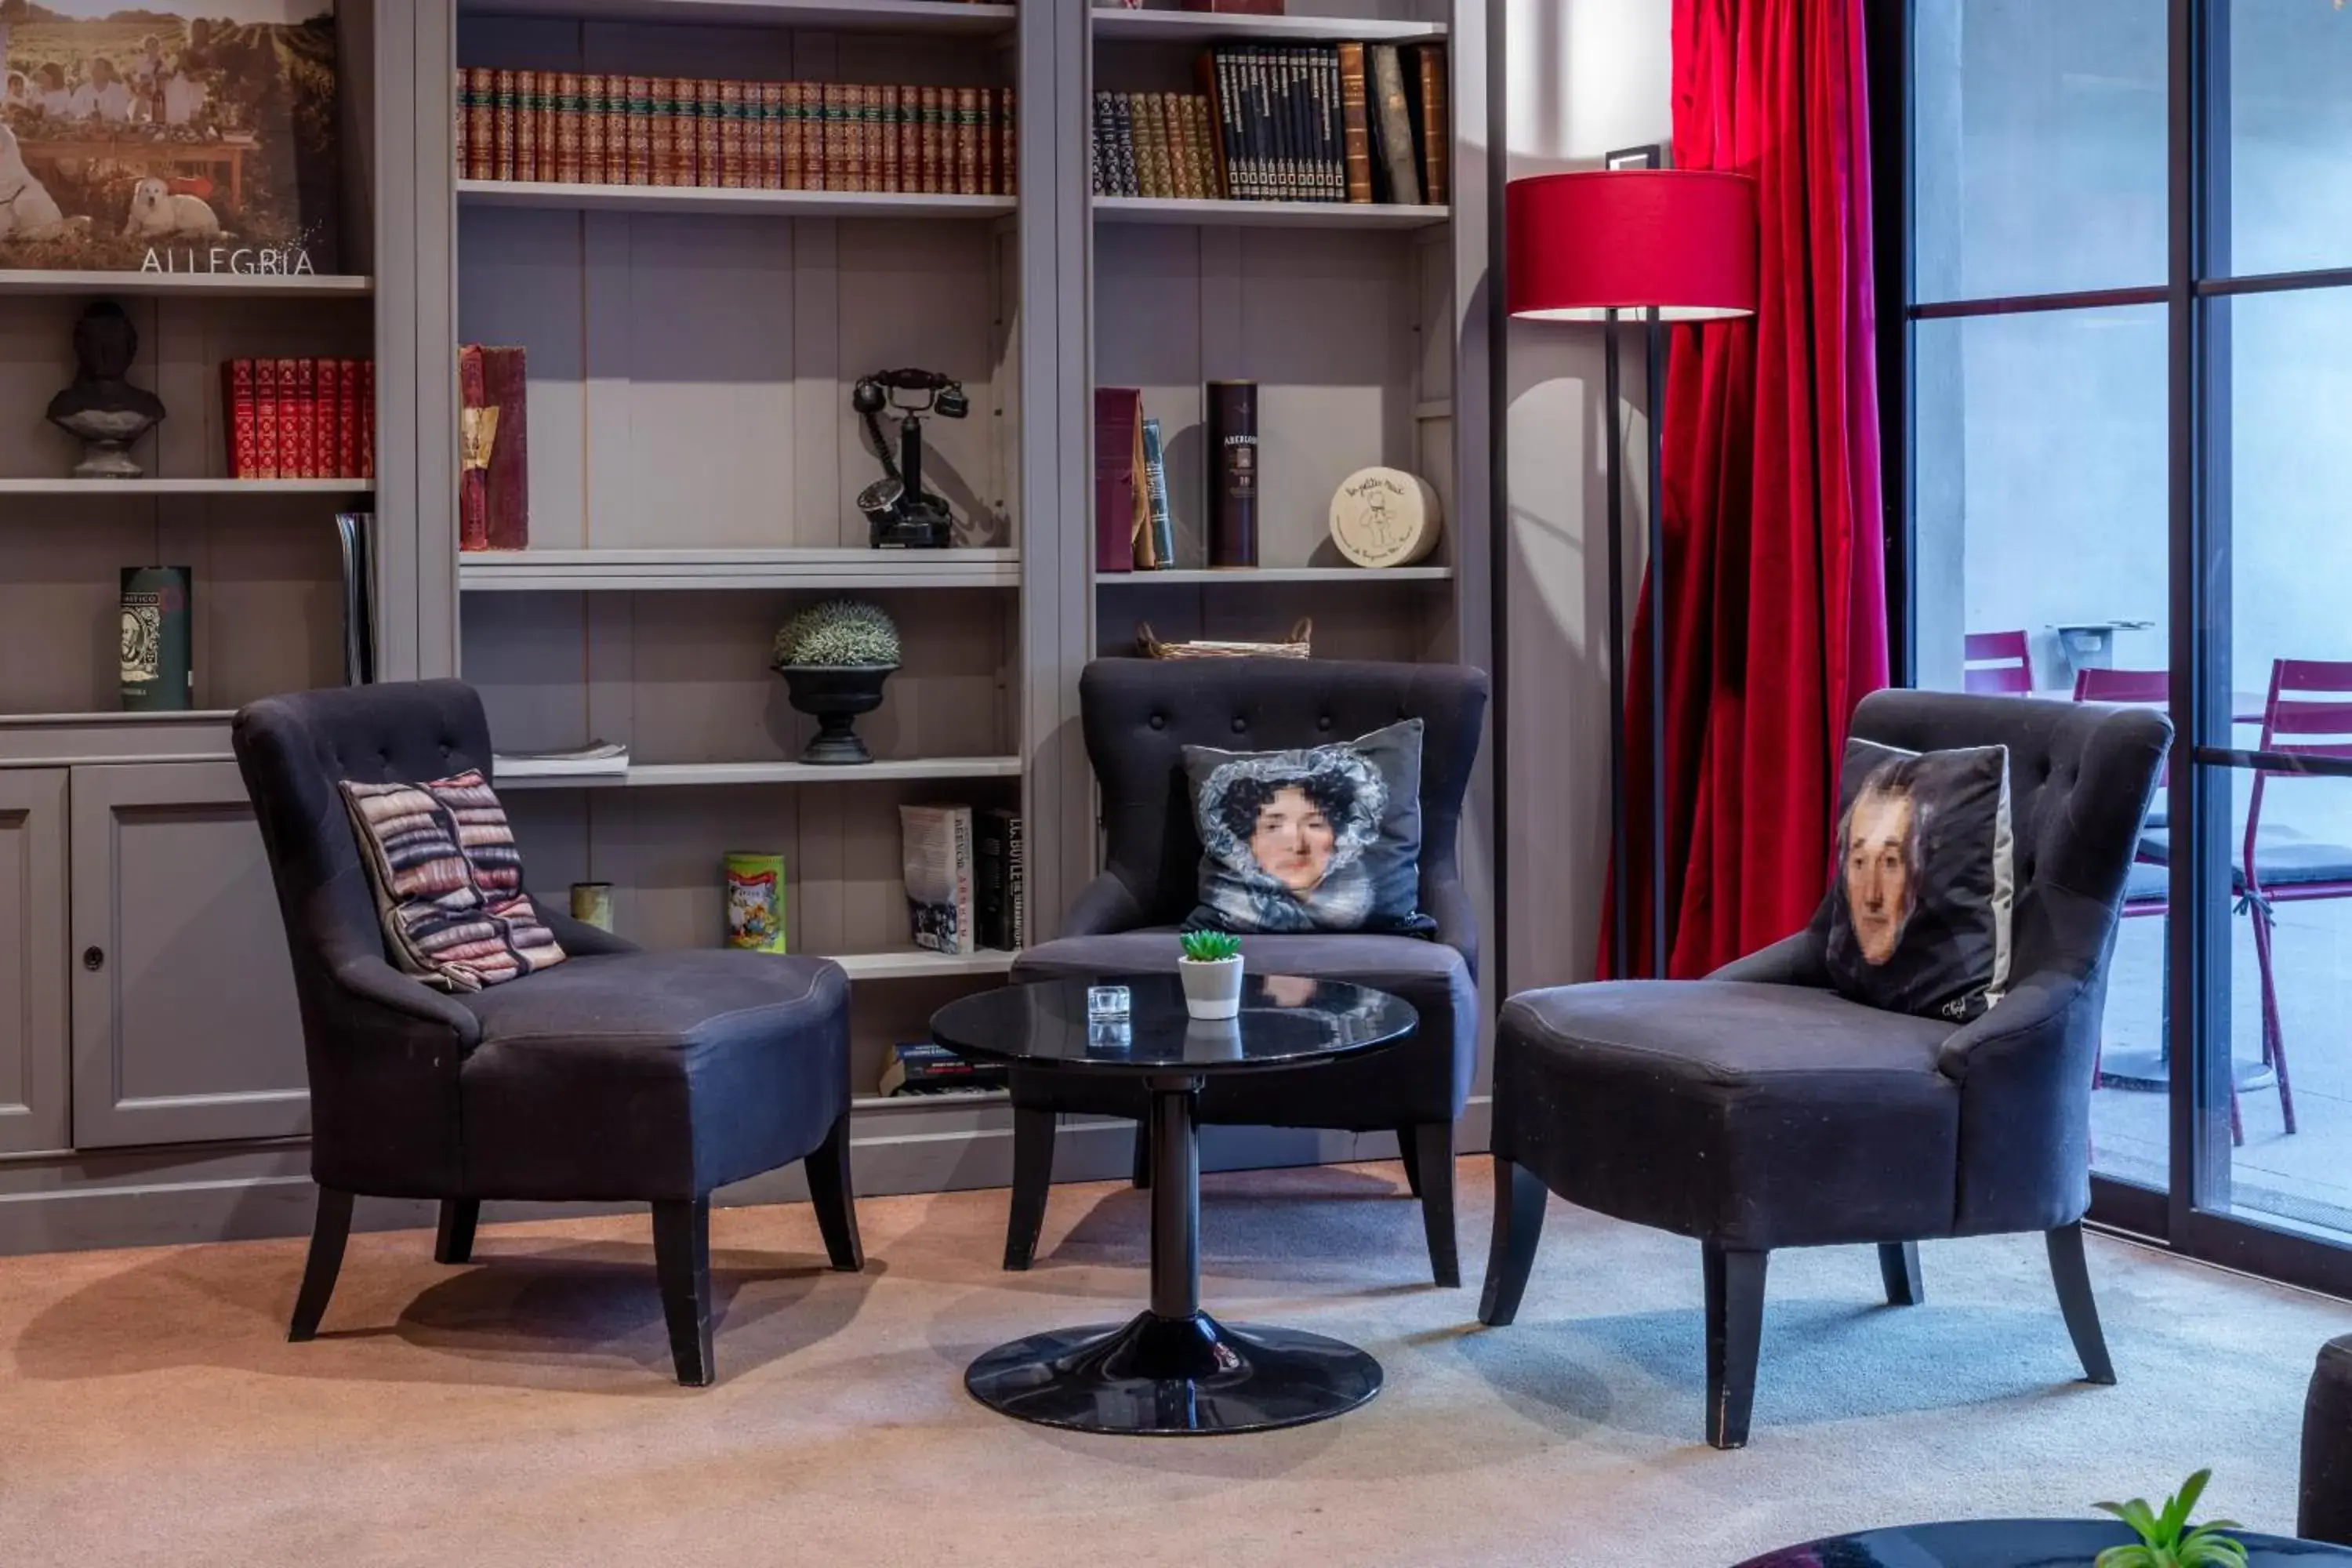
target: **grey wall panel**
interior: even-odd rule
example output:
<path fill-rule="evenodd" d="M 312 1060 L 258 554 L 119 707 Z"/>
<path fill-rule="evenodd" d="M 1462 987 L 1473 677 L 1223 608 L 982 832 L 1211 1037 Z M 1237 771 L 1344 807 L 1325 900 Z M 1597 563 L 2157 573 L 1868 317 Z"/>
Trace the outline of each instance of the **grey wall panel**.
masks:
<path fill-rule="evenodd" d="M 0 1154 L 64 1149 L 70 1142 L 67 975 L 67 773 L 64 769 L 0 769 Z"/>
<path fill-rule="evenodd" d="M 77 767 L 71 779 L 72 978 L 75 1144 L 83 1147 L 286 1135 L 308 1131 L 308 1109 L 301 1029 L 272 884 L 257 828 L 234 763 Z"/>

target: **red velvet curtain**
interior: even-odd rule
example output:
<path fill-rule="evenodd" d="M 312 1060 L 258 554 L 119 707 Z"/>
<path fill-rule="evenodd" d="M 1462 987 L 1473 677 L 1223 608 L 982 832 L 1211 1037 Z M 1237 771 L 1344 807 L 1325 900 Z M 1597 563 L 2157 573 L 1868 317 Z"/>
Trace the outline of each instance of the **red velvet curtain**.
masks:
<path fill-rule="evenodd" d="M 1628 701 L 1633 867 L 1633 946 L 1630 963 L 1617 968 L 1604 918 L 1600 973 L 1650 974 L 1653 900 L 1667 900 L 1670 975 L 1694 977 L 1801 928 L 1825 889 L 1838 766 L 1853 707 L 1888 677 L 1875 374 L 1868 110 L 1862 0 L 1675 0 L 1674 147 L 1676 166 L 1743 172 L 1758 181 L 1760 218 L 1759 310 L 1751 321 L 1675 329 L 1664 436 L 1666 634 L 1666 889 L 1649 888 L 1649 696 L 1645 660 L 1633 658 Z M 1645 647 L 1647 617 L 1638 616 L 1633 647 Z"/>

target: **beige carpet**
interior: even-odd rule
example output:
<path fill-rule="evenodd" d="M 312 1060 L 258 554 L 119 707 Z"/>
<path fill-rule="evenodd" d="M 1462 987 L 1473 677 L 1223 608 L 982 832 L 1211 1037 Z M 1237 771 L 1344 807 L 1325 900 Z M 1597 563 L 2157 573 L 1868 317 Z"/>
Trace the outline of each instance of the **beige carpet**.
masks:
<path fill-rule="evenodd" d="M 290 1242 L 0 1259 L 0 1563 L 34 1564 L 1720 1564 L 1818 1532 L 1924 1517 L 2083 1511 L 2095 1499 L 2167 1486 L 2200 1463 L 2217 1468 L 2212 1503 L 2258 1529 L 2291 1525 L 2300 1394 L 2316 1345 L 2352 1324 L 2352 1310 L 2101 1241 L 2092 1257 L 2123 1385 L 2081 1386 L 2033 1237 L 1930 1246 L 1925 1308 L 1885 1310 L 1867 1248 L 1776 1259 L 1753 1447 L 1727 1455 L 1703 1447 L 1696 1247 L 1554 1205 L 1538 1273 L 1516 1328 L 1471 1328 L 1489 1204 L 1484 1162 L 1463 1163 L 1465 1289 L 1429 1287 L 1416 1214 L 1387 1165 L 1210 1178 L 1203 1244 L 1212 1310 L 1337 1332 L 1373 1350 L 1389 1370 L 1386 1392 L 1352 1417 L 1264 1437 L 1166 1441 L 1065 1436 L 1005 1421 L 968 1401 L 959 1375 L 974 1352 L 1021 1331 L 1130 1314 L 1142 1291 L 1143 1194 L 1105 1185 L 1057 1189 L 1037 1270 L 1000 1273 L 1001 1191 L 866 1202 L 866 1274 L 827 1274 L 805 1207 L 723 1211 L 715 1221 L 720 1384 L 693 1392 L 670 1384 L 644 1219 L 620 1217 L 486 1229 L 476 1267 L 437 1268 L 420 1233 L 356 1237 L 320 1342 L 282 1341 L 302 1249 Z"/>

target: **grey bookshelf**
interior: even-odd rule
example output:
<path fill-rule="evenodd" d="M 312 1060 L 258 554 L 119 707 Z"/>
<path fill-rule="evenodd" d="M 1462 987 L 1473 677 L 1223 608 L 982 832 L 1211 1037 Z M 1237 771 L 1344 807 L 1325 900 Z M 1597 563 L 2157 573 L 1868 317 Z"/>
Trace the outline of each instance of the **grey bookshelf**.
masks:
<path fill-rule="evenodd" d="M 1125 587 L 1205 586 L 1341 585 L 1370 588 L 1405 584 L 1449 583 L 1455 575 L 1450 566 L 1413 565 L 1378 569 L 1319 566 L 1234 568 L 1229 569 L 1172 569 L 1102 574 L 1097 578 L 1098 589 L 1107 591 Z"/>
<path fill-rule="evenodd" d="M 797 763 L 710 763 L 633 765 L 618 774 L 582 775 L 500 774 L 498 786 L 501 793 L 516 790 L 636 788 L 645 789 L 710 788 L 749 784 L 865 785 L 882 780 L 896 782 L 1019 778 L 1024 770 L 1023 759 L 1015 755 L 997 757 L 880 758 L 862 766 L 820 765 Z"/>
<path fill-rule="evenodd" d="M 1446 207 L 1423 205 L 1360 204 L 1321 202 L 1216 200 L 1101 196 L 1095 199 L 1095 217 L 1100 223 L 1161 226 L 1208 225 L 1255 227 L 1368 230 L 1427 228 L 1449 223 L 1452 215 Z"/>
<path fill-rule="evenodd" d="M 857 548 L 675 549 L 616 547 L 610 549 L 537 549 L 466 553 L 459 561 L 460 585 L 467 592 L 613 592 L 804 590 L 1017 587 L 1020 581 L 1019 552 L 1009 548 L 969 548 L 937 551 L 881 552 Z"/>
<path fill-rule="evenodd" d="M 1011 196 L 647 186 L 462 179 L 457 183 L 459 202 L 466 205 L 540 208 L 581 212 L 747 216 L 807 218 L 984 219 L 1012 216 L 1017 207 L 1016 198 Z"/>
<path fill-rule="evenodd" d="M 1442 21 L 1340 16 L 1268 16 L 1144 9 L 1097 5 L 1092 13 L 1096 37 L 1111 41 L 1182 42 L 1203 45 L 1222 41 L 1265 43 L 1314 41 L 1421 42 L 1445 38 L 1448 26 Z"/>
<path fill-rule="evenodd" d="M 374 480 L 353 479 L 244 479 L 213 477 L 209 478 L 147 478 L 122 479 L 79 479 L 68 478 L 0 478 L 0 495 L 84 498 L 95 500 L 176 496 L 320 496 L 368 494 L 375 489 Z"/>
<path fill-rule="evenodd" d="M 838 957 L 852 976 L 855 1081 L 870 1088 L 889 1042 L 919 1038 L 945 1000 L 1004 980 L 1015 954 L 936 955 L 907 942 L 896 807 L 944 800 L 1020 809 L 1025 820 L 1031 940 L 1051 936 L 1097 867 L 1096 803 L 1079 732 L 1078 673 L 1148 620 L 1163 637 L 1274 636 L 1311 616 L 1317 656 L 1486 660 L 1485 365 L 1485 8 L 1451 0 L 1292 0 L 1288 17 L 916 0 L 338 0 L 346 65 L 348 276 L 0 273 L 0 342 L 37 347 L 0 376 L 26 446 L 0 468 L 0 852 L 21 900 L 0 975 L 39 974 L 1 1034 L 0 1250 L 299 1231 L 308 1224 L 300 1026 L 281 952 L 249 936 L 277 927 L 269 880 L 229 748 L 231 713 L 251 697 L 341 680 L 333 512 L 365 505 L 379 517 L 378 664 L 383 679 L 467 678 L 509 752 L 626 741 L 633 766 L 619 781 L 511 780 L 507 796 L 538 889 L 609 880 L 623 931 L 658 947 L 719 940 L 719 857 L 747 848 L 787 856 L 793 948 Z M 1022 130 L 1016 198 L 462 183 L 455 174 L 453 72 L 459 66 L 644 71 L 679 75 L 1015 87 Z M 1096 203 L 1084 156 L 1096 87 L 1182 89 L 1209 40 L 1447 42 L 1457 179 L 1450 208 L 1349 211 L 1343 205 Z M 220 358 L 257 353 L 375 356 L 375 482 L 225 481 L 213 403 Z M 796 761 L 808 731 L 765 666 L 772 628 L 798 605 L 847 591 L 885 604 L 908 640 L 883 708 L 858 723 L 881 762 L 821 777 Z M 40 419 L 81 303 L 110 296 L 133 313 L 171 414 L 140 488 L 79 484 Z M 962 378 L 972 417 L 934 424 L 934 479 L 972 525 L 958 549 L 933 556 L 868 551 L 856 495 L 877 473 L 846 404 L 859 374 L 912 363 Z M 1092 574 L 1091 410 L 1095 384 L 1139 385 L 1174 435 L 1181 569 L 1150 579 Z M 520 342 L 530 353 L 531 548 L 499 555 L 458 551 L 457 343 Z M 1003 1184 L 1011 1173 L 1011 1106 L 997 1097 L 857 1101 L 856 1183 L 864 1194 Z M 1204 380 L 1237 374 L 1265 384 L 1270 489 L 1258 571 L 1201 571 L 1198 469 L 1185 447 Z M 199 712 L 151 716 L 112 712 L 116 569 L 162 558 L 197 571 Z M 1429 474 L 1447 512 L 1442 552 L 1420 567 L 1373 574 L 1334 563 L 1321 524 L 1338 477 L 1376 460 Z M 1216 1143 L 1223 1165 L 1385 1156 L 1382 1139 L 1263 1132 Z M 1130 1126 L 1081 1117 L 1063 1130 L 1055 1174 L 1073 1181 L 1125 1174 Z M 730 1202 L 799 1196 L 783 1173 L 729 1193 Z"/>
<path fill-rule="evenodd" d="M 721 26 L 731 27 L 839 29 L 865 33 L 954 35 L 996 35 L 1013 32 L 1020 16 L 1015 5 L 959 4 L 951 0 L 460 0 L 460 14 L 469 16 L 535 17 L 583 22 Z"/>
<path fill-rule="evenodd" d="M 374 279 L 362 275 L 331 275 L 248 272 L 94 271 L 16 269 L 0 271 L 0 295 L 63 295 L 89 298 L 172 296 L 200 298 L 268 297 L 365 298 L 373 291 Z"/>

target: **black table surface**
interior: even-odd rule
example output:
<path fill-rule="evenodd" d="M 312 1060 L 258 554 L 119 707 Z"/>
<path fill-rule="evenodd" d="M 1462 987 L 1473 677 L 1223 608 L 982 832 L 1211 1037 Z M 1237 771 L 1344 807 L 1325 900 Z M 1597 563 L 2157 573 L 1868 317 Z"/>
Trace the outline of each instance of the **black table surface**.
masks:
<path fill-rule="evenodd" d="M 1056 980 L 1006 987 L 960 998 L 932 1016 L 932 1031 L 939 1043 L 961 1053 L 1017 1063 L 1118 1074 L 1166 1072 L 1207 1074 L 1267 1069 L 1343 1057 L 1385 1046 L 1409 1036 L 1419 1023 L 1413 1006 L 1371 987 L 1295 976 L 1244 974 L 1240 1017 L 1221 1022 L 1190 1018 L 1178 977 L 1163 974 L 1104 975 L 1094 980 Z M 1087 1019 L 1089 984 L 1121 984 L 1129 990 L 1130 1011 L 1123 1024 Z"/>
<path fill-rule="evenodd" d="M 1994 1520 L 1927 1523 L 1873 1531 L 1788 1548 L 1749 1560 L 1739 1568 L 2088 1568 L 2100 1551 L 2137 1540 L 2120 1521 L 2088 1520 Z M 2231 1532 L 2248 1548 L 2250 1568 L 2289 1563 L 2352 1563 L 2352 1551 L 2322 1543 L 2240 1531 Z"/>

